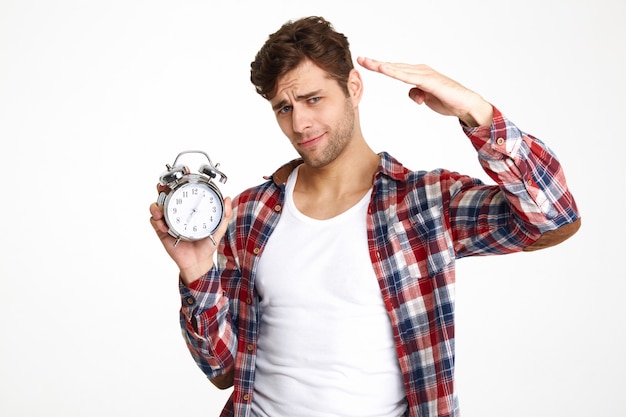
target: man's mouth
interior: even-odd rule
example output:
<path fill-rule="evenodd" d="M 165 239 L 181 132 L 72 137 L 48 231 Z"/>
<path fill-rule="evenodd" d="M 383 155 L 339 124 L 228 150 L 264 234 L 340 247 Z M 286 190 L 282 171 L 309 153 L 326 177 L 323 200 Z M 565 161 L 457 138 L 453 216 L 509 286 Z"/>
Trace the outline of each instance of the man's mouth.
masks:
<path fill-rule="evenodd" d="M 312 137 L 303 138 L 303 139 L 299 141 L 298 145 L 301 147 L 310 147 L 316 145 L 324 136 L 324 134 L 320 134 L 320 135 Z"/>

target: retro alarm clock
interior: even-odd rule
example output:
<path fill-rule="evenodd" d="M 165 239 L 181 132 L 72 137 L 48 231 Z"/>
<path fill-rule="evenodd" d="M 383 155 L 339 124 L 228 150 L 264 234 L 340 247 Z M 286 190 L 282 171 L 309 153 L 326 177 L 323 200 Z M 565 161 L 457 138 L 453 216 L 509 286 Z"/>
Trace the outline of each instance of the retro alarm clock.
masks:
<path fill-rule="evenodd" d="M 164 219 L 169 228 L 168 233 L 175 238 L 174 247 L 178 244 L 180 240 L 193 241 L 209 238 L 216 245 L 213 235 L 223 221 L 224 215 L 224 199 L 214 181 L 217 177 L 220 183 L 226 183 L 227 177 L 212 162 L 207 153 L 196 150 L 192 150 L 179 153 L 172 165 L 166 164 L 167 170 L 160 176 L 159 183 L 169 189 L 160 193 L 157 203 L 164 207 Z M 199 168 L 197 173 L 193 172 L 185 165 L 177 164 L 180 157 L 187 154 L 200 154 L 206 157 L 208 164 L 202 164 Z"/>

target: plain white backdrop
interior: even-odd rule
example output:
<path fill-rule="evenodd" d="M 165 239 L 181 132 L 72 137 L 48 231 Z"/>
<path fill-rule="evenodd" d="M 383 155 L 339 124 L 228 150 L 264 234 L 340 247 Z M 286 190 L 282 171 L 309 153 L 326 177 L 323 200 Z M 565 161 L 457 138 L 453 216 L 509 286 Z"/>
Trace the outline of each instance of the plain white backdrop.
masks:
<path fill-rule="evenodd" d="M 0 146 L 2 190 L 0 217 L 0 416 L 57 416 L 61 417 L 217 415 L 230 391 L 220 392 L 207 381 L 187 353 L 178 326 L 177 272 L 149 226 L 148 205 L 156 199 L 155 184 L 164 167 L 183 149 L 203 149 L 230 178 L 222 191 L 233 196 L 296 155 L 276 125 L 269 107 L 249 83 L 249 63 L 266 38 L 285 21 L 307 15 L 323 15 L 350 38 L 354 55 L 411 63 L 426 63 L 484 95 L 520 127 L 544 140 L 560 157 L 583 216 L 582 230 L 567 242 L 548 251 L 460 261 L 458 265 L 457 312 L 457 385 L 464 417 L 576 416 L 626 415 L 624 390 L 626 309 L 623 261 L 624 152 L 626 2 L 614 1 L 350 1 L 280 2 L 276 1 L 0 0 Z M 456 122 L 413 104 L 406 96 L 409 86 L 363 70 L 366 91 L 361 107 L 364 135 L 376 151 L 387 150 L 412 169 L 448 168 L 487 179 Z"/>

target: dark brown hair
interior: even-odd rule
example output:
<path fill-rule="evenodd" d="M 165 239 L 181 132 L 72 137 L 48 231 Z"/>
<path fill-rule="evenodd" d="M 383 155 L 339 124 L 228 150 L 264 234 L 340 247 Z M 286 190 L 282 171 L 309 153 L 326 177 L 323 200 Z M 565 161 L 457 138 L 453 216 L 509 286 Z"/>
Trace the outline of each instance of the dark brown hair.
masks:
<path fill-rule="evenodd" d="M 260 95 L 269 100 L 274 96 L 278 78 L 297 67 L 303 60 L 308 59 L 327 72 L 329 76 L 335 79 L 348 95 L 347 81 L 349 73 L 354 67 L 349 47 L 349 43 L 346 36 L 334 30 L 333 25 L 322 17 L 312 16 L 287 22 L 275 33 L 271 34 L 263 46 L 256 55 L 255 59 L 251 64 L 251 81 Z"/>

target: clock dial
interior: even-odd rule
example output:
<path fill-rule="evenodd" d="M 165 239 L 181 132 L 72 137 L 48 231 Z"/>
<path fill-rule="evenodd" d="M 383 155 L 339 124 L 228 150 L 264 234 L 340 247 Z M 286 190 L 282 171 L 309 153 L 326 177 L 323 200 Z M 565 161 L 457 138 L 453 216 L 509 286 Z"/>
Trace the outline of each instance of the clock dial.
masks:
<path fill-rule="evenodd" d="M 168 196 L 165 213 L 167 222 L 173 231 L 184 238 L 190 240 L 198 240 L 203 239 L 211 235 L 218 228 L 223 216 L 223 209 L 222 200 L 216 191 L 208 184 L 201 182 L 190 182 L 179 187 Z"/>

